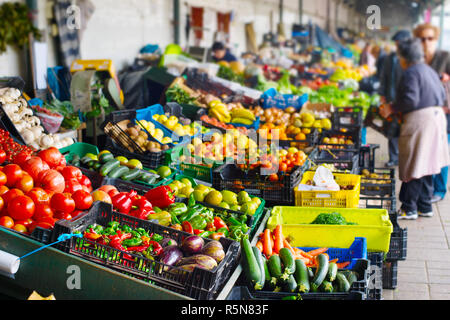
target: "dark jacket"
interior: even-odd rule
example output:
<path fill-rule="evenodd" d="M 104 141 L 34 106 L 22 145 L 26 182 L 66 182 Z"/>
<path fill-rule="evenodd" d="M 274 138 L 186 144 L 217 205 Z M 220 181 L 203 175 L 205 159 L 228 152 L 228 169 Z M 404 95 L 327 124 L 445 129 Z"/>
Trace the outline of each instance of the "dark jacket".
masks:
<path fill-rule="evenodd" d="M 379 80 L 383 71 L 383 67 L 388 56 L 382 49 L 376 62 L 376 72 L 375 77 Z"/>
<path fill-rule="evenodd" d="M 405 70 L 403 74 L 398 87 L 396 99 L 393 105 L 394 110 L 404 114 L 421 109 L 434 106 L 443 106 L 445 101 L 445 91 L 441 81 L 438 75 L 431 67 L 424 63 L 418 63 Z"/>
<path fill-rule="evenodd" d="M 403 71 L 401 67 L 396 53 L 392 53 L 384 59 L 383 66 L 379 76 L 380 85 L 379 92 L 380 95 L 385 97 L 388 103 L 395 101 L 396 95 L 396 90 L 401 78 Z"/>
<path fill-rule="evenodd" d="M 213 56 L 213 60 L 216 62 L 222 61 L 231 62 L 237 61 L 237 59 L 227 48 L 225 56 L 221 59 L 219 60 Z"/>
<path fill-rule="evenodd" d="M 434 69 L 439 75 L 446 73 L 450 75 L 450 52 L 445 51 L 441 50 L 438 50 L 435 54 L 435 55 L 431 63 L 430 62 L 430 67 Z M 446 114 L 447 120 L 447 132 L 450 133 L 450 114 Z M 450 97 L 447 97 L 447 99 L 450 98 Z"/>

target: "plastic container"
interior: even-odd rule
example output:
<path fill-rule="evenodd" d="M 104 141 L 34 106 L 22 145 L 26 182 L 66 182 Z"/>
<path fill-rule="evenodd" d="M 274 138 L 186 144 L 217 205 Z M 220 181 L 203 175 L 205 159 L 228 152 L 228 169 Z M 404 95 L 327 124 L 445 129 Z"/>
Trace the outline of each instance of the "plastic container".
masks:
<path fill-rule="evenodd" d="M 383 289 L 396 289 L 397 287 L 398 262 L 396 261 L 385 261 L 383 264 L 382 276 L 383 282 Z"/>
<path fill-rule="evenodd" d="M 368 300 L 382 300 L 383 278 L 383 274 L 382 270 L 383 268 L 384 256 L 385 256 L 383 252 L 368 252 L 368 258 L 370 262 L 369 275 L 369 287 Z"/>
<path fill-rule="evenodd" d="M 267 227 L 272 230 L 281 223 L 284 236 L 293 240 L 291 246 L 314 247 L 321 247 L 348 248 L 353 242 L 356 237 L 365 237 L 367 241 L 367 251 L 373 251 L 388 252 L 390 243 L 390 239 L 393 227 L 386 210 L 380 209 L 355 209 L 341 208 L 337 210 L 333 208 L 288 207 L 287 207 L 276 206 L 272 209 L 271 216 L 268 221 Z M 337 211 L 349 222 L 357 223 L 357 225 L 319 225 L 310 223 L 321 213 L 332 213 Z"/>
<path fill-rule="evenodd" d="M 295 197 L 295 202 L 296 206 L 307 207 L 322 207 L 345 208 L 358 208 L 359 204 L 360 184 L 360 176 L 349 174 L 338 174 L 334 174 L 336 183 L 342 186 L 353 186 L 352 190 L 328 191 L 299 191 L 298 186 L 294 187 Z M 304 172 L 304 174 L 300 184 L 305 184 L 309 181 L 313 180 L 315 172 L 311 171 Z"/>
<path fill-rule="evenodd" d="M 340 128 L 358 128 L 362 127 L 363 123 L 363 115 L 362 111 L 354 112 L 356 111 L 350 112 L 340 111 L 344 108 L 339 108 L 333 113 L 332 118 L 333 128 L 337 129 Z"/>
<path fill-rule="evenodd" d="M 306 135 L 306 139 L 304 140 L 279 140 L 277 144 L 281 147 L 296 147 L 300 149 L 303 149 L 309 147 L 313 147 L 317 145 L 319 141 L 320 135 L 316 128 L 312 128 L 311 133 Z M 268 144 L 270 144 L 270 141 L 268 141 Z"/>
<path fill-rule="evenodd" d="M 221 237 L 220 241 L 226 253 L 225 257 L 215 269 L 210 271 L 204 269 L 196 268 L 192 272 L 184 271 L 178 268 L 178 274 L 174 274 L 163 269 L 163 264 L 156 260 L 150 260 L 144 257 L 128 253 L 134 260 L 130 260 L 123 256 L 124 252 L 111 247 L 98 244 L 85 239 L 70 239 L 57 245 L 58 249 L 115 270 L 145 281 L 149 281 L 163 288 L 197 299 L 207 300 L 212 299 L 219 293 L 228 278 L 237 265 L 240 257 L 240 243 Z M 101 202 L 96 202 L 90 212 L 76 217 L 73 221 L 62 220 L 55 223 L 54 235 L 55 239 L 63 233 L 83 232 L 91 224 L 97 223 L 104 226 L 111 221 L 117 221 L 121 224 L 136 228 L 143 227 L 147 232 L 160 234 L 173 239 L 180 244 L 184 238 L 190 236 L 190 234 L 129 216 L 112 211 L 111 205 Z M 204 239 L 206 244 L 212 240 Z M 117 255 L 117 259 L 112 258 Z"/>
<path fill-rule="evenodd" d="M 361 180 L 361 194 L 369 196 L 394 197 L 395 195 L 395 169 L 385 168 L 375 168 L 371 170 L 370 168 L 360 168 Z M 368 170 L 370 174 L 376 174 L 380 176 L 376 178 L 370 177 L 366 178 L 362 176 L 363 170 Z M 389 176 L 389 178 L 385 180 L 384 176 Z"/>
<path fill-rule="evenodd" d="M 68 146 L 60 149 L 59 151 L 65 156 L 67 163 L 69 163 L 73 160 L 73 156 L 76 155 L 80 157 L 81 158 L 88 153 L 91 153 L 95 155 L 99 154 L 99 149 L 95 146 L 87 143 L 79 142 L 78 142 Z"/>
<path fill-rule="evenodd" d="M 406 260 L 407 254 L 407 248 L 408 228 L 401 229 L 397 222 L 393 222 L 393 232 L 391 236 L 390 246 L 389 251 L 386 256 L 386 260 L 393 261 Z"/>
<path fill-rule="evenodd" d="M 276 108 L 283 109 L 283 110 L 289 107 L 294 107 L 298 112 L 302 107 L 308 100 L 308 95 L 306 94 L 300 96 L 289 94 L 281 94 L 277 92 L 275 88 L 271 88 L 263 93 L 260 98 L 261 100 L 263 109 L 266 109 L 274 107 Z"/>
<path fill-rule="evenodd" d="M 331 130 L 323 131 L 320 140 L 319 145 L 326 148 L 331 150 L 333 153 L 337 150 L 344 150 L 356 152 L 359 152 L 361 145 L 361 127 L 358 127 L 344 132 L 337 130 Z M 333 143 L 325 143 L 323 140 L 327 138 L 331 140 L 334 137 L 342 137 L 346 141 L 351 140 L 354 144 L 340 143 L 342 144 L 337 143 L 331 144 Z"/>
<path fill-rule="evenodd" d="M 359 166 L 362 168 L 366 168 L 370 170 L 374 170 L 375 168 L 375 156 L 376 150 L 380 148 L 380 144 L 368 144 L 370 145 L 365 145 L 361 146 L 360 151 L 360 157 Z"/>
<path fill-rule="evenodd" d="M 329 256 L 329 260 L 338 259 L 338 263 L 343 262 L 350 261 L 350 264 L 346 267 L 344 269 L 352 270 L 356 264 L 359 259 L 367 259 L 367 243 L 365 238 L 357 237 L 348 249 L 346 248 L 328 248 L 327 252 L 326 252 Z M 313 250 L 318 249 L 318 247 L 300 247 L 298 248 L 306 252 Z"/>
<path fill-rule="evenodd" d="M 354 174 L 359 174 L 359 153 L 357 152 L 345 150 L 320 150 L 317 158 L 313 160 L 317 165 L 324 164 L 333 164 L 337 170 L 343 171 Z"/>
<path fill-rule="evenodd" d="M 367 196 L 361 195 L 360 198 L 359 203 L 359 207 L 361 208 L 374 209 L 384 209 L 388 211 L 390 215 L 394 214 L 396 211 L 396 198 L 394 197 L 387 197 Z M 396 218 L 395 221 L 397 221 Z"/>

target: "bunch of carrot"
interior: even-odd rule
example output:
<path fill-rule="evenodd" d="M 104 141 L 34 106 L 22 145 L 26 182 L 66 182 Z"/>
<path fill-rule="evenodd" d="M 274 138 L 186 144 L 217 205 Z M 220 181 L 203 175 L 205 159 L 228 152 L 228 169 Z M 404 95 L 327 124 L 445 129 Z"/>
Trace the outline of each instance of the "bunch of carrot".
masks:
<path fill-rule="evenodd" d="M 292 247 L 285 237 L 283 236 L 282 229 L 282 225 L 277 225 L 273 231 L 273 232 L 269 229 L 265 229 L 264 232 L 259 235 L 259 239 L 256 246 L 266 257 L 268 259 L 275 254 L 279 254 L 279 250 L 282 248 L 287 248 L 292 254 L 295 259 L 299 259 L 303 261 L 307 267 L 316 267 L 316 258 L 319 254 L 323 254 L 328 256 L 326 252 L 329 248 L 320 248 L 306 252 L 296 247 Z M 350 264 L 350 261 L 342 262 L 338 263 L 338 259 L 333 259 L 328 262 L 335 262 L 340 270 L 341 269 L 344 268 Z"/>

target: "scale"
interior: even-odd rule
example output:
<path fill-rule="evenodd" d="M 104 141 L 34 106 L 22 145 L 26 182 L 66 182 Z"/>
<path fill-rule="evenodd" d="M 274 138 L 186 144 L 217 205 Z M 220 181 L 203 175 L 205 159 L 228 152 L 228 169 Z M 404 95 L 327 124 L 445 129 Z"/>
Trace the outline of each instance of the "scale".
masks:
<path fill-rule="evenodd" d="M 106 60 L 77 60 L 73 61 L 70 70 L 72 77 L 70 88 L 71 102 L 75 111 L 88 112 L 93 111 L 92 104 L 92 99 L 99 93 L 103 94 L 107 99 L 112 107 L 119 110 L 124 110 L 124 96 L 120 86 L 112 60 L 104 59 Z M 91 125 L 87 125 L 87 135 L 93 138 L 93 144 L 97 145 L 98 130 L 100 130 L 97 124 L 102 123 L 106 117 L 102 109 L 101 116 L 92 118 Z M 98 84 L 102 88 L 98 89 Z"/>

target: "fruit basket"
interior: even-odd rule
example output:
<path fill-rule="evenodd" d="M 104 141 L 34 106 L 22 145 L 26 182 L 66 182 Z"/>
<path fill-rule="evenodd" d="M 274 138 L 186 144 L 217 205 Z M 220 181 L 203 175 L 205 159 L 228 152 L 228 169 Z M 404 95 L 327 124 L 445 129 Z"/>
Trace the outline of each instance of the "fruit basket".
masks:
<path fill-rule="evenodd" d="M 338 191 L 333 191 L 329 190 L 325 191 L 301 191 L 297 185 L 294 189 L 295 197 L 295 205 L 303 207 L 322 207 L 345 208 L 357 208 L 359 204 L 360 187 L 361 179 L 359 175 L 345 174 L 336 174 L 333 175 L 336 182 L 342 189 Z M 312 171 L 306 171 L 304 174 L 300 184 L 311 184 L 316 173 Z M 347 188 L 344 191 L 343 188 Z"/>

